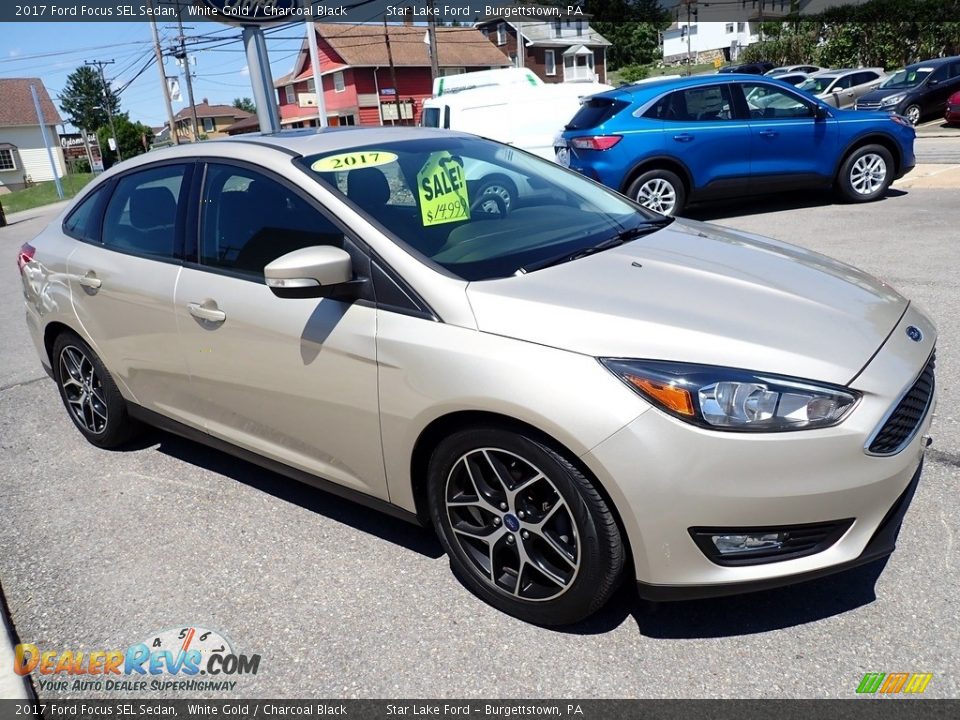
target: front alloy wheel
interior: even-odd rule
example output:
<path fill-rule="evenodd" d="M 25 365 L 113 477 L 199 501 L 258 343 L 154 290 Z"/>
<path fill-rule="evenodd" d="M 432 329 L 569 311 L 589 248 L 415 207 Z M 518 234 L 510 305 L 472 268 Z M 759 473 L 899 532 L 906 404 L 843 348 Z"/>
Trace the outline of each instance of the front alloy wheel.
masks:
<path fill-rule="evenodd" d="M 915 105 L 910 105 L 904 110 L 904 115 L 911 124 L 915 126 L 919 123 L 921 116 L 921 111 L 919 106 Z"/>
<path fill-rule="evenodd" d="M 838 189 L 845 199 L 852 202 L 865 202 L 875 200 L 883 196 L 893 180 L 894 162 L 889 150 L 881 145 L 868 145 L 855 150 L 846 158 L 841 166 L 837 180 Z"/>
<path fill-rule="evenodd" d="M 468 588 L 488 603 L 521 619 L 545 625 L 568 624 L 585 618 L 604 604 L 617 585 L 624 561 L 624 551 L 616 521 L 602 496 L 580 470 L 561 453 L 522 432 L 490 427 L 459 431 L 442 441 L 432 454 L 427 477 L 431 518 L 456 573 Z"/>

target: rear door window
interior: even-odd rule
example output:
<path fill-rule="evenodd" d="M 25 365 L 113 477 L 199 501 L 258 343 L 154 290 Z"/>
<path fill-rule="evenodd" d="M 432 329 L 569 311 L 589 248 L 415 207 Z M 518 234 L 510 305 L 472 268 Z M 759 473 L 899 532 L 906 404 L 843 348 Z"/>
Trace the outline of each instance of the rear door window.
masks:
<path fill-rule="evenodd" d="M 704 87 L 687 89 L 671 93 L 660 100 L 646 112 L 644 116 L 667 121 L 700 122 L 724 121 L 733 119 L 732 107 L 728 85 L 711 85 Z"/>
<path fill-rule="evenodd" d="M 102 235 L 102 243 L 110 248 L 127 252 L 165 258 L 172 258 L 178 256 L 177 241 L 177 222 L 179 209 L 183 206 L 189 183 L 184 181 L 190 166 L 180 164 L 159 166 L 125 175 L 118 180 L 105 212 Z"/>

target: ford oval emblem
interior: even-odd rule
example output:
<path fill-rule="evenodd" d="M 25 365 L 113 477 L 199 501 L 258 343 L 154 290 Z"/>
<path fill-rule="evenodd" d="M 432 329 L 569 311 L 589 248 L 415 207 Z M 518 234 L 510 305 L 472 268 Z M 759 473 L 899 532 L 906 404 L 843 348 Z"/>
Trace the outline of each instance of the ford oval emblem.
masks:
<path fill-rule="evenodd" d="M 923 338 L 923 335 L 921 330 L 915 326 L 911 325 L 906 328 L 906 334 L 912 341 L 917 342 L 921 342 Z"/>

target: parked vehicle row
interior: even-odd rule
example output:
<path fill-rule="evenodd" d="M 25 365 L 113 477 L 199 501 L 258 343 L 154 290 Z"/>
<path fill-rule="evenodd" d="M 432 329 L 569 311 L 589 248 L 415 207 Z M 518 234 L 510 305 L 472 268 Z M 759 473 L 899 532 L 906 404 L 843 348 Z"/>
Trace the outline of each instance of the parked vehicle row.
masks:
<path fill-rule="evenodd" d="M 960 91 L 959 91 L 951 96 L 948 101 L 944 116 L 946 122 L 952 124 L 960 124 Z"/>
<path fill-rule="evenodd" d="M 913 144 L 916 132 L 903 117 L 881 112 L 868 113 L 839 109 L 774 78 L 745 75 L 716 74 L 621 88 L 589 97 L 556 142 L 557 158 L 562 164 L 623 193 L 641 205 L 667 215 L 679 214 L 689 202 L 799 188 L 835 187 L 847 202 L 866 202 L 882 197 L 892 181 L 910 171 L 915 163 Z"/>
<path fill-rule="evenodd" d="M 861 96 L 856 103 L 856 110 L 878 110 L 901 114 L 915 125 L 925 118 L 942 115 L 952 94 L 960 90 L 960 56 L 927 60 L 914 64 L 896 72 L 874 91 Z"/>
<path fill-rule="evenodd" d="M 852 69 L 824 70 L 811 75 L 797 86 L 800 90 L 810 93 L 826 104 L 839 108 L 855 107 L 858 98 L 877 88 L 887 76 L 882 68 L 859 68 Z"/>

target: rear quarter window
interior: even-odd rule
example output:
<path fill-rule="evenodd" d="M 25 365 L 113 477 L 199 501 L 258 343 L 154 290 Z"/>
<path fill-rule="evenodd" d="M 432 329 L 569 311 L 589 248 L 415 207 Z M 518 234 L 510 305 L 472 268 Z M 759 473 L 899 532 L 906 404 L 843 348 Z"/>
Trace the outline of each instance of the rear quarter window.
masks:
<path fill-rule="evenodd" d="M 600 125 L 613 117 L 629 105 L 625 102 L 608 98 L 599 97 L 586 100 L 565 128 L 569 130 L 589 129 Z"/>

